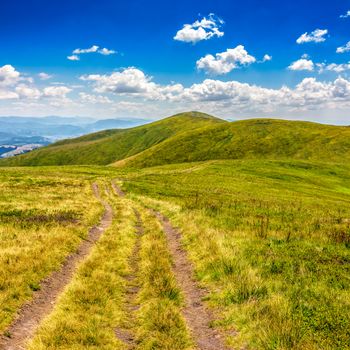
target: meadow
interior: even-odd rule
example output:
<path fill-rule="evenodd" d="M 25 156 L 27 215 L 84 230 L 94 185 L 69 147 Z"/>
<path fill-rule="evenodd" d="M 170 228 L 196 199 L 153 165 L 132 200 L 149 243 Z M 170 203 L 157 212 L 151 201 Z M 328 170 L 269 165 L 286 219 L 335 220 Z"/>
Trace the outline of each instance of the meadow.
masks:
<path fill-rule="evenodd" d="M 238 348 L 245 346 L 250 349 L 350 349 L 350 343 L 350 264 L 350 169 L 346 166 L 295 161 L 218 161 L 168 166 L 148 169 L 124 175 L 124 188 L 142 202 L 163 211 L 182 229 L 185 245 L 195 265 L 198 280 L 208 291 L 207 302 L 218 314 L 215 325 L 231 334 L 228 338 L 231 345 Z"/>
<path fill-rule="evenodd" d="M 88 237 L 91 228 L 99 223 L 108 202 L 114 216 L 85 258 L 79 263 L 50 311 L 27 340 L 27 349 L 140 349 L 187 350 L 201 348 L 197 334 L 187 312 L 186 290 L 178 270 L 179 262 L 186 265 L 185 271 L 194 271 L 191 288 L 204 298 L 191 304 L 192 319 L 205 314 L 195 311 L 198 305 L 208 311 L 210 332 L 201 332 L 209 339 L 212 330 L 229 348 L 256 350 L 350 350 L 350 203 L 349 128 L 298 122 L 259 120 L 230 123 L 206 115 L 190 112 L 137 128 L 103 132 L 61 142 L 23 156 L 0 162 L 0 299 L 0 341 L 17 337 L 9 330 L 23 307 L 45 287 L 45 279 L 60 269 L 70 255 L 75 253 Z M 173 227 L 173 237 L 190 262 L 181 261 L 157 212 L 166 216 Z M 96 165 L 73 166 L 3 167 L 10 165 L 71 164 L 76 163 L 92 163 Z M 93 184 L 98 187 L 102 201 L 94 195 Z"/>

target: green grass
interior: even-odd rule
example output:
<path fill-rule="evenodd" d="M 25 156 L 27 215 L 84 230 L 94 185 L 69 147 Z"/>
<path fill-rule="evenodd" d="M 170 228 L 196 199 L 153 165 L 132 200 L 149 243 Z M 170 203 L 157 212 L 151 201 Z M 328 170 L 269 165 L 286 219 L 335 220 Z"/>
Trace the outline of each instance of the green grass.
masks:
<path fill-rule="evenodd" d="M 125 277 L 129 271 L 128 260 L 135 238 L 135 216 L 129 201 L 118 199 L 102 190 L 110 184 L 101 182 L 100 186 L 102 195 L 112 204 L 115 214 L 112 225 L 102 236 L 87 259 L 81 264 L 72 282 L 61 296 L 57 306 L 52 313 L 42 324 L 28 348 L 37 350 L 44 349 L 126 349 L 125 345 L 115 337 L 115 329 L 128 317 L 123 308 L 126 281 Z"/>
<path fill-rule="evenodd" d="M 192 342 L 181 314 L 182 298 L 171 268 L 171 261 L 164 234 L 157 220 L 144 208 L 125 198 L 116 197 L 106 180 L 100 180 L 100 189 L 108 188 L 108 191 L 101 191 L 104 199 L 112 204 L 115 214 L 112 225 L 102 236 L 87 259 L 81 264 L 72 281 L 60 297 L 54 310 L 42 323 L 29 345 L 27 350 L 62 349 L 127 349 L 128 345 L 122 342 L 116 335 L 116 329 L 126 329 L 135 337 L 136 349 L 150 349 L 177 350 L 192 349 Z M 136 240 L 136 227 L 135 206 L 140 213 L 145 227 L 141 238 L 140 255 L 137 260 L 138 268 L 135 276 L 136 280 L 135 285 L 141 287 L 134 302 L 137 307 L 133 315 L 125 305 L 131 301 L 127 299 L 128 276 L 134 272 L 129 263 Z"/>
<path fill-rule="evenodd" d="M 198 280 L 209 290 L 207 301 L 219 314 L 216 326 L 237 335 L 229 337 L 229 342 L 236 347 L 245 346 L 249 349 L 350 349 L 350 195 L 350 166 L 293 161 L 247 161 L 218 161 L 151 168 L 124 174 L 124 187 L 141 201 L 166 213 L 183 231 L 185 245 L 195 266 Z"/>
<path fill-rule="evenodd" d="M 222 159 L 295 159 L 350 162 L 350 127 L 324 125 L 307 122 L 263 119 L 253 119 L 209 126 L 177 135 L 134 156 L 116 163 L 117 166 L 144 167 L 177 163 Z"/>
<path fill-rule="evenodd" d="M 98 221 L 103 209 L 92 194 L 91 183 L 87 175 L 78 177 L 74 174 L 63 173 L 57 169 L 45 172 L 39 170 L 3 169 L 0 173 L 0 314 L 0 333 L 10 324 L 19 308 L 23 303 L 31 298 L 33 291 L 40 289 L 40 281 L 51 272 L 59 267 L 69 253 L 73 252 L 87 233 L 89 228 Z"/>
<path fill-rule="evenodd" d="M 160 121 L 129 129 L 105 131 L 85 136 L 75 139 L 61 141 L 55 144 L 16 157 L 0 160 L 0 166 L 26 166 L 59 165 L 106 165 L 136 154 L 175 135 L 185 131 L 192 130 L 208 125 L 212 125 L 224 123 L 224 121 L 199 112 L 188 112 L 164 119 Z"/>
<path fill-rule="evenodd" d="M 128 263 L 134 241 L 135 217 L 131 207 L 137 207 L 146 226 L 141 242 L 137 282 L 141 288 L 135 300 L 140 306 L 129 326 L 136 337 L 138 349 L 191 349 L 192 343 L 181 314 L 182 296 L 172 272 L 172 261 L 161 226 L 145 207 L 156 208 L 165 214 L 182 230 L 184 246 L 193 262 L 197 280 L 208 292 L 205 303 L 215 312 L 214 326 L 226 334 L 226 340 L 232 347 L 259 350 L 350 350 L 350 128 L 279 120 L 252 120 L 227 123 L 202 114 L 188 113 L 136 128 L 102 132 L 59 143 L 25 155 L 2 161 L 0 165 L 81 164 L 110 164 L 116 161 L 117 167 L 75 166 L 24 168 L 2 168 L 0 178 L 0 331 L 4 330 L 20 307 L 40 285 L 41 280 L 60 265 L 69 252 L 73 251 L 102 212 L 102 208 L 92 196 L 91 182 L 110 183 L 111 178 L 119 178 L 130 197 L 121 199 L 105 194 L 105 198 L 112 202 L 118 214 L 112 229 L 108 231 L 81 268 L 57 305 L 53 313 L 41 326 L 32 346 L 39 349 L 73 348 L 124 348 L 113 335 L 113 326 L 125 327 L 126 282 L 124 277 L 131 271 Z"/>
<path fill-rule="evenodd" d="M 137 314 L 138 318 L 135 332 L 137 335 L 137 345 L 136 349 L 143 350 L 176 350 L 193 349 L 192 343 L 183 318 L 181 314 L 181 307 L 183 302 L 181 290 L 178 287 L 172 269 L 172 260 L 168 250 L 166 239 L 159 222 L 147 211 L 141 208 L 142 218 L 144 225 L 144 233 L 142 239 L 140 258 L 140 267 L 138 277 L 141 288 L 138 298 L 141 307 Z"/>

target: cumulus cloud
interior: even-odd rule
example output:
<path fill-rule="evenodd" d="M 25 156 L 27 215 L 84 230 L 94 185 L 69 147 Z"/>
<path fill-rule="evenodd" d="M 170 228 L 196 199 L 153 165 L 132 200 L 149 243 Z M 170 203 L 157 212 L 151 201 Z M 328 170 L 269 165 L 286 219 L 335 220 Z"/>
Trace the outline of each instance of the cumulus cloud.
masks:
<path fill-rule="evenodd" d="M 262 60 L 262 62 L 267 62 L 272 60 L 272 56 L 267 54 L 265 54 Z"/>
<path fill-rule="evenodd" d="M 43 96 L 46 97 L 61 98 L 65 98 L 68 93 L 72 91 L 72 89 L 65 86 L 50 86 L 43 89 Z"/>
<path fill-rule="evenodd" d="M 52 78 L 53 76 L 44 72 L 42 72 L 38 74 L 39 78 L 42 80 L 47 80 Z"/>
<path fill-rule="evenodd" d="M 33 99 L 35 100 L 40 98 L 42 94 L 41 94 L 40 90 L 34 87 L 23 84 L 19 84 L 15 89 L 15 93 L 16 92 L 19 98 L 24 98 Z"/>
<path fill-rule="evenodd" d="M 225 82 L 216 80 L 207 79 L 199 84 L 195 84 L 190 87 L 185 89 L 179 98 L 181 100 L 186 100 L 194 102 L 211 103 L 217 108 L 223 107 L 233 109 L 237 111 L 258 111 L 271 113 L 283 110 L 310 109 L 308 110 L 330 107 L 330 108 L 349 106 L 350 88 L 350 81 L 343 78 L 338 78 L 332 82 L 322 82 L 318 81 L 314 78 L 305 78 L 293 89 L 283 86 L 279 89 L 270 89 L 254 85 L 232 81 Z"/>
<path fill-rule="evenodd" d="M 17 99 L 19 98 L 18 94 L 13 91 L 3 90 L 0 88 L 0 100 L 6 100 Z"/>
<path fill-rule="evenodd" d="M 80 79 L 84 81 L 90 81 L 94 83 L 94 91 L 98 93 L 111 93 L 125 95 L 138 95 L 150 99 L 163 99 L 170 95 L 177 93 L 180 88 L 181 91 L 181 85 L 177 84 L 161 86 L 153 82 L 151 77 L 144 74 L 144 72 L 134 67 L 130 67 L 118 72 L 114 72 L 109 75 L 94 74 L 81 76 Z"/>
<path fill-rule="evenodd" d="M 99 48 L 99 46 L 95 45 L 91 46 L 91 47 L 86 49 L 82 49 L 78 48 L 74 50 L 73 51 L 72 53 L 76 55 L 80 54 L 84 54 L 89 53 L 97 52 Z"/>
<path fill-rule="evenodd" d="M 66 57 L 68 58 L 66 59 L 73 61 L 79 61 L 80 59 L 80 57 L 76 55 L 71 55 Z"/>
<path fill-rule="evenodd" d="M 296 41 L 299 44 L 307 43 L 312 42 L 318 43 L 323 42 L 326 40 L 325 35 L 328 34 L 328 30 L 326 29 L 317 29 L 310 33 L 310 34 L 307 32 L 301 35 Z"/>
<path fill-rule="evenodd" d="M 3 86 L 7 86 L 12 85 L 18 82 L 20 78 L 20 73 L 11 65 L 8 64 L 1 67 L 0 68 L 0 87 Z"/>
<path fill-rule="evenodd" d="M 185 87 L 181 84 L 165 85 L 156 84 L 151 78 L 138 69 L 132 67 L 119 72 L 115 72 L 109 75 L 95 75 L 81 76 L 82 80 L 92 82 L 94 91 L 100 94 L 114 93 L 123 96 L 141 98 L 148 100 L 159 101 L 175 106 L 180 106 L 184 109 L 196 108 L 210 110 L 233 110 L 237 112 L 264 112 L 269 113 L 282 111 L 309 110 L 324 108 L 339 108 L 350 107 L 350 81 L 340 77 L 330 82 L 319 81 L 315 78 L 305 78 L 293 88 L 283 86 L 278 89 L 274 89 L 233 81 L 224 81 L 212 79 L 206 79 L 202 82 Z M 81 94 L 81 98 L 90 98 Z"/>
<path fill-rule="evenodd" d="M 256 58 L 248 54 L 243 45 L 238 45 L 237 47 L 232 49 L 228 49 L 224 52 L 215 54 L 215 58 L 213 55 L 209 54 L 199 59 L 196 63 L 197 69 L 202 70 L 209 74 L 217 75 L 226 74 L 242 66 L 249 65 L 256 62 Z"/>
<path fill-rule="evenodd" d="M 34 85 L 34 80 L 30 77 L 26 77 L 25 74 L 20 74 L 12 65 L 6 65 L 0 68 L 0 100 L 7 100 L 13 99 L 22 100 L 28 100 L 28 104 L 31 101 L 40 100 L 43 98 L 47 98 L 51 101 L 56 101 L 57 103 L 60 101 L 67 100 L 66 95 L 73 90 L 65 86 L 61 86 L 57 87 L 53 86 L 40 89 Z M 44 80 L 52 77 L 43 72 L 38 75 Z"/>
<path fill-rule="evenodd" d="M 340 14 L 340 18 L 344 18 L 342 19 L 350 17 L 350 10 L 348 10 L 345 14 L 341 15 Z"/>
<path fill-rule="evenodd" d="M 298 71 L 306 70 L 307 71 L 313 71 L 314 69 L 314 65 L 313 61 L 309 59 L 302 58 L 292 63 L 288 68 L 289 70 Z"/>
<path fill-rule="evenodd" d="M 338 53 L 342 53 L 349 52 L 350 50 L 350 41 L 348 42 L 343 46 L 337 48 L 336 51 Z"/>
<path fill-rule="evenodd" d="M 116 52 L 115 50 L 111 50 L 106 48 L 103 48 L 98 51 L 98 52 L 103 55 L 108 55 L 115 54 Z"/>
<path fill-rule="evenodd" d="M 97 45 L 93 45 L 89 48 L 85 49 L 78 48 L 74 50 L 73 49 L 72 55 L 68 56 L 67 55 L 67 59 L 74 61 L 78 61 L 80 60 L 80 56 L 79 55 L 91 53 L 98 53 L 105 56 L 106 56 L 118 53 L 114 50 L 113 50 L 106 48 L 101 48 Z"/>
<path fill-rule="evenodd" d="M 222 37 L 224 34 L 224 32 L 220 31 L 220 27 L 223 25 L 224 21 L 216 16 L 212 13 L 207 17 L 209 18 L 204 17 L 200 20 L 198 20 L 191 24 L 185 24 L 182 29 L 179 30 L 174 37 L 174 40 L 195 44 L 200 41 L 210 39 L 214 37 Z"/>
<path fill-rule="evenodd" d="M 83 92 L 82 91 L 79 95 L 82 101 L 82 102 L 86 103 L 97 104 L 109 104 L 113 102 L 106 96 L 88 94 Z"/>
<path fill-rule="evenodd" d="M 321 73 L 325 71 L 332 71 L 337 73 L 341 73 L 345 71 L 350 70 L 350 62 L 346 63 L 341 63 L 343 64 L 329 63 L 331 64 L 320 63 L 316 64 L 319 70 L 319 73 Z"/>

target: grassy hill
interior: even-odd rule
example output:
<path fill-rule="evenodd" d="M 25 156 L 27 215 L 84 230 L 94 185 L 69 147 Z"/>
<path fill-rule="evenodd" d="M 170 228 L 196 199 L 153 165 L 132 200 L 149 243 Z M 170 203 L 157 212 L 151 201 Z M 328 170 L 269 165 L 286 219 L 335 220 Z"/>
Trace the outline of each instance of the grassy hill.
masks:
<path fill-rule="evenodd" d="M 307 122 L 264 119 L 247 120 L 220 124 L 206 127 L 177 135 L 168 139 L 163 142 L 127 159 L 116 162 L 115 166 L 140 167 L 145 167 L 168 164 L 219 159 L 297 159 L 341 162 L 350 161 L 350 127 L 333 126 Z"/>
<path fill-rule="evenodd" d="M 198 112 L 189 112 L 180 114 L 155 122 L 134 128 L 109 130 L 83 136 L 78 138 L 65 140 L 23 155 L 0 161 L 0 166 L 75 165 L 105 165 L 112 164 L 119 167 L 147 167 L 160 165 L 222 159 L 293 159 L 336 162 L 350 162 L 350 127 L 325 125 L 315 123 L 269 119 L 253 119 L 229 123 L 217 118 Z"/>
<path fill-rule="evenodd" d="M 87 135 L 73 139 L 64 140 L 32 152 L 19 156 L 0 161 L 0 166 L 27 166 L 50 165 L 106 165 L 125 158 L 132 156 L 169 138 L 184 132 L 194 130 L 198 128 L 220 124 L 226 122 L 222 120 L 203 113 L 195 112 L 189 112 L 176 115 L 156 122 L 133 128 L 125 129 L 108 130 Z"/>

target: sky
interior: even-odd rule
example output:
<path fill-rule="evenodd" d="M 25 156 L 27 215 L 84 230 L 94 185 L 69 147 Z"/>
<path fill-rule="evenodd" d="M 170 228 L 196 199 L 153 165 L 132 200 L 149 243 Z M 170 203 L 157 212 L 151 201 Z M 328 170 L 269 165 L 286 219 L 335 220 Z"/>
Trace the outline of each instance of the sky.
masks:
<path fill-rule="evenodd" d="M 263 117 L 313 121 L 323 123 L 350 125 L 350 1 L 290 1 L 182 0 L 173 1 L 143 0 L 84 0 L 56 0 L 1 1 L 0 24 L 0 115 L 35 116 L 59 115 L 64 116 L 86 116 L 99 119 L 112 118 L 138 118 L 157 119 L 183 111 L 198 110 L 231 120 Z"/>

